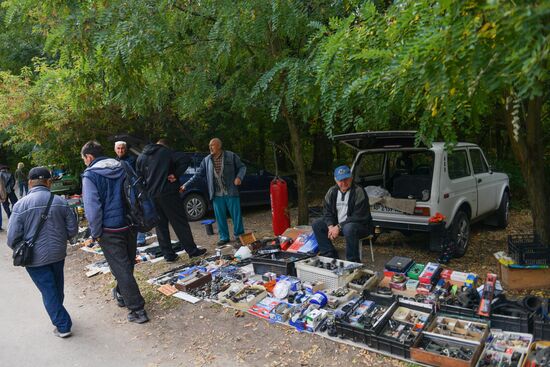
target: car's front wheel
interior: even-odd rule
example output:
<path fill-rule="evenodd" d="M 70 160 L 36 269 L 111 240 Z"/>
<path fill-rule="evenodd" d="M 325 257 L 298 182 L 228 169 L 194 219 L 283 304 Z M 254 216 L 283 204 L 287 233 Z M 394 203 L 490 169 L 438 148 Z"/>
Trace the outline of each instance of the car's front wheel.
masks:
<path fill-rule="evenodd" d="M 196 221 L 204 217 L 206 213 L 207 209 L 207 203 L 205 199 L 199 194 L 191 193 L 184 198 L 184 205 L 186 214 L 189 221 Z"/>
<path fill-rule="evenodd" d="M 454 256 L 458 258 L 464 256 L 467 250 L 469 244 L 470 234 L 470 220 L 468 215 L 465 211 L 461 210 L 456 213 L 456 214 L 450 229 L 450 239 L 454 244 Z"/>

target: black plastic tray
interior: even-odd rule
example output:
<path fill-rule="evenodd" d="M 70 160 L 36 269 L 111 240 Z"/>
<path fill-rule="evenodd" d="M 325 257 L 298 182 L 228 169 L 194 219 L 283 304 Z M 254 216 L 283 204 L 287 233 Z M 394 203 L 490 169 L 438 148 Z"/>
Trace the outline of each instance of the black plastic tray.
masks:
<path fill-rule="evenodd" d="M 537 340 L 550 340 L 550 321 L 544 319 L 539 315 L 535 315 L 533 318 L 533 331 L 534 339 Z"/>
<path fill-rule="evenodd" d="M 356 342 L 365 344 L 371 346 L 372 342 L 371 337 L 375 330 L 360 328 L 349 323 L 339 318 L 337 318 L 335 324 L 336 330 L 339 337 L 352 340 Z M 368 291 L 364 291 L 362 297 L 356 302 L 355 306 L 346 313 L 346 317 L 350 315 L 363 300 L 370 300 L 380 305 L 390 307 L 395 301 L 394 296 L 379 295 L 375 293 L 371 293 Z"/>
<path fill-rule="evenodd" d="M 255 274 L 263 274 L 268 272 L 272 272 L 278 275 L 287 275 L 296 276 L 296 271 L 294 262 L 306 259 L 312 257 L 312 254 L 297 253 L 281 251 L 273 254 L 267 254 L 255 256 L 251 259 Z M 278 259 L 272 259 L 272 255 L 286 259 L 295 258 L 291 261 L 286 261 Z"/>
<path fill-rule="evenodd" d="M 376 349 L 381 350 L 400 357 L 410 359 L 410 349 L 413 344 L 415 344 L 421 333 L 419 332 L 415 339 L 410 343 L 401 343 L 394 339 L 380 334 L 396 309 L 400 306 L 406 307 L 415 310 L 425 312 L 430 314 L 425 326 L 427 326 L 431 321 L 435 313 L 427 307 L 413 305 L 409 303 L 398 300 L 392 307 L 393 310 L 386 315 L 386 319 L 378 325 L 377 329 L 371 337 L 371 344 L 370 346 Z"/>

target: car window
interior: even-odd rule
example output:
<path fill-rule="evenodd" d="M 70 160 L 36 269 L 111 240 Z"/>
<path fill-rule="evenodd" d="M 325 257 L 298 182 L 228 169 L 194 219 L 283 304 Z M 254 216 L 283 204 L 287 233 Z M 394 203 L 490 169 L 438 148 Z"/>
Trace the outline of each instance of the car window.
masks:
<path fill-rule="evenodd" d="M 470 151 L 470 155 L 472 163 L 473 170 L 475 174 L 485 173 L 489 171 L 488 166 L 484 158 L 480 149 L 471 149 Z"/>
<path fill-rule="evenodd" d="M 389 177 L 394 177 L 405 174 L 431 176 L 433 172 L 434 158 L 433 151 L 427 150 L 425 151 L 396 151 L 388 152 L 389 172 Z"/>
<path fill-rule="evenodd" d="M 384 158 L 384 153 L 376 153 L 372 154 L 362 154 L 358 163 L 355 168 L 355 178 L 371 176 L 382 175 L 383 166 Z"/>
<path fill-rule="evenodd" d="M 470 169 L 468 163 L 467 156 L 467 152 L 464 150 L 459 150 L 448 154 L 448 173 L 450 179 L 457 179 L 463 177 L 470 176 Z"/>

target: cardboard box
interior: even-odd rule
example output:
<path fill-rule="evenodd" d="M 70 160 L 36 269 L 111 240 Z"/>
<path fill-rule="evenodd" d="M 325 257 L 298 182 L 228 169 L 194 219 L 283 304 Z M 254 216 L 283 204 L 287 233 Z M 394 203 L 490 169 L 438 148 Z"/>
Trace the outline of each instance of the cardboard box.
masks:
<path fill-rule="evenodd" d="M 504 288 L 509 290 L 522 289 L 550 289 L 550 269 L 520 269 L 510 268 L 499 263 L 498 264 L 498 276 Z"/>

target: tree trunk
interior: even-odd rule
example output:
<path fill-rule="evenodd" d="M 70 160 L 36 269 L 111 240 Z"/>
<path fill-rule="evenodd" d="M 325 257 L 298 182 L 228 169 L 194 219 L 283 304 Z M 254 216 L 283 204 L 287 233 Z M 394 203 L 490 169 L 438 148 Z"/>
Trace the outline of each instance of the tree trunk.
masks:
<path fill-rule="evenodd" d="M 331 140 L 327 137 L 325 133 L 321 131 L 316 133 L 314 137 L 313 162 L 312 161 L 311 172 L 326 174 L 331 171 L 333 159 L 334 159 L 333 150 L 333 144 Z"/>
<path fill-rule="evenodd" d="M 549 191 L 546 185 L 546 179 L 544 169 L 544 151 L 541 114 L 543 101 L 542 97 L 536 97 L 523 104 L 517 102 L 509 95 L 506 108 L 507 112 L 506 125 L 512 149 L 520 165 L 523 176 L 525 180 L 528 198 L 531 205 L 531 212 L 535 229 L 541 237 L 543 243 L 550 244 L 550 206 Z"/>
<path fill-rule="evenodd" d="M 283 100 L 281 104 L 281 111 L 283 116 L 287 123 L 290 135 L 291 148 L 293 157 L 293 162 L 297 177 L 298 205 L 298 225 L 306 225 L 309 223 L 308 212 L 308 205 L 306 181 L 306 172 L 302 149 L 302 144 L 298 127 L 293 117 L 289 113 Z"/>

